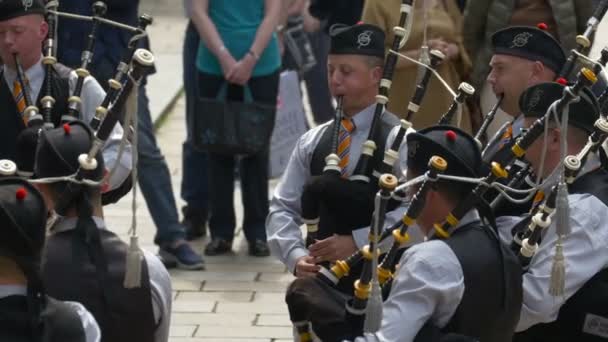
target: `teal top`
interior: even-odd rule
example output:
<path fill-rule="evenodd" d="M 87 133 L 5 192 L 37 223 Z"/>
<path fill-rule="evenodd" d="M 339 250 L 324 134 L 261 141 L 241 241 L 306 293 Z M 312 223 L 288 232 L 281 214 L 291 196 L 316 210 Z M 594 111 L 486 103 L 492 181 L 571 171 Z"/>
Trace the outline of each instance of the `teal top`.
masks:
<path fill-rule="evenodd" d="M 237 61 L 245 56 L 253 43 L 258 28 L 264 17 L 264 0 L 210 0 L 208 9 L 210 18 L 215 25 L 227 49 Z M 267 75 L 277 70 L 281 62 L 277 36 L 274 32 L 268 44 L 261 54 L 252 72 L 252 77 Z M 221 66 L 215 55 L 200 41 L 196 64 L 198 69 L 203 72 L 218 75 L 223 75 Z"/>

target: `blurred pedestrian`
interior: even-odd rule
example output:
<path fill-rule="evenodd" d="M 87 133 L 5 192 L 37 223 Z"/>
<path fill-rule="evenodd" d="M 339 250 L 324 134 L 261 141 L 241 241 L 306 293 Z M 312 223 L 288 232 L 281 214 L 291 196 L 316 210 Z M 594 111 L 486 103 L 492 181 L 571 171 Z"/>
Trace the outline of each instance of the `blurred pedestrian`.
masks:
<path fill-rule="evenodd" d="M 421 54 L 421 47 L 424 43 L 428 44 L 429 49 L 438 49 L 446 56 L 445 60 L 436 70 L 452 89 L 457 89 L 462 80 L 466 79 L 471 68 L 471 63 L 462 43 L 462 16 L 455 0 L 425 0 L 415 2 L 412 15 L 413 21 L 409 37 L 405 45 L 399 52 L 419 61 Z M 389 99 L 388 110 L 403 117 L 407 112 L 408 104 L 414 93 L 419 66 L 411 61 L 399 58 L 393 78 Z M 427 87 L 427 93 L 421 104 L 420 109 L 413 117 L 412 123 L 415 129 L 420 129 L 437 124 L 442 114 L 446 112 L 452 102 L 453 98 L 436 77 L 432 77 Z M 375 24 L 383 28 L 387 35 L 385 43 L 388 51 L 394 38 L 393 27 L 398 25 L 400 14 L 400 0 L 366 0 L 362 18 L 365 23 Z M 471 118 L 467 109 L 463 106 L 460 127 L 471 133 Z"/>
<path fill-rule="evenodd" d="M 246 86 L 251 93 L 253 101 L 276 106 L 280 64 L 280 55 L 278 41 L 275 32 L 278 23 L 281 4 L 280 0 L 201 0 L 193 3 L 193 14 L 192 19 L 199 33 L 201 40 L 197 57 L 199 97 L 215 99 L 221 87 L 227 83 L 227 92 L 226 101 L 243 101 Z M 268 213 L 268 166 L 269 160 L 268 147 L 261 152 L 250 155 L 238 156 L 209 153 L 210 222 L 211 241 L 205 248 L 205 255 L 217 255 L 231 252 L 236 222 L 233 199 L 234 191 L 234 172 L 235 164 L 238 160 L 244 210 L 243 231 L 248 242 L 249 254 L 255 256 L 268 256 L 270 252 L 266 243 L 265 220 Z M 197 115 L 205 115 L 205 108 L 197 108 Z"/>
<path fill-rule="evenodd" d="M 186 202 L 186 206 L 182 207 L 183 220 L 182 222 L 186 229 L 188 239 L 194 239 L 206 236 L 206 228 L 208 216 L 208 199 L 209 195 L 208 186 L 208 157 L 206 152 L 195 149 L 192 139 L 191 133 L 194 115 L 197 115 L 195 103 L 198 95 L 197 86 L 197 77 L 196 58 L 200 41 L 199 35 L 191 19 L 192 15 L 192 0 L 184 0 L 184 9 L 189 20 L 187 26 L 184 39 L 182 59 L 183 67 L 183 77 L 186 105 L 186 125 L 187 137 L 182 146 L 182 170 L 181 197 Z"/>
<path fill-rule="evenodd" d="M 184 226 L 180 223 L 172 188 L 169 170 L 165 159 L 157 144 L 149 107 L 149 101 L 146 91 L 146 81 L 145 78 L 139 88 L 138 99 L 138 147 L 138 183 L 158 232 L 153 240 L 159 247 L 159 254 L 167 267 L 177 266 L 184 269 L 203 269 L 204 261 L 190 246 L 185 239 L 186 233 Z M 92 62 L 89 66 L 90 73 L 103 85 L 107 87 L 106 81 L 114 76 L 115 69 L 127 47 L 131 33 L 122 29 L 100 24 Z M 58 61 L 72 67 L 79 67 L 81 63 L 81 54 L 85 47 L 90 23 L 65 19 L 61 19 L 58 26 Z M 105 1 L 108 6 L 106 17 L 110 19 L 130 25 L 137 25 L 139 0 Z M 91 15 L 93 0 L 61 0 L 59 10 L 85 15 Z M 146 39 L 142 46 L 149 46 Z"/>

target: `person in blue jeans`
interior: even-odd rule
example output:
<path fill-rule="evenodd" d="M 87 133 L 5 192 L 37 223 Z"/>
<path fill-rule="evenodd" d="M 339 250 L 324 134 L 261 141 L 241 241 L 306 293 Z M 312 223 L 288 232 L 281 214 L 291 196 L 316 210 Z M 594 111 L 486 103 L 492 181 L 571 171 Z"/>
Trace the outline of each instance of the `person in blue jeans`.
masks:
<path fill-rule="evenodd" d="M 183 51 L 183 76 L 186 104 L 186 114 L 187 140 L 183 143 L 182 154 L 182 167 L 183 173 L 181 187 L 181 197 L 187 204 L 182 209 L 188 240 L 206 236 L 206 224 L 208 216 L 208 191 L 207 152 L 195 150 L 190 134 L 190 129 L 192 125 L 193 115 L 196 115 L 195 102 L 197 95 L 197 80 L 196 57 L 200 40 L 198 33 L 193 23 L 189 21 L 185 35 Z M 187 16 L 191 16 L 190 10 L 191 0 L 184 0 Z"/>
<path fill-rule="evenodd" d="M 180 223 L 171 184 L 170 174 L 165 159 L 157 145 L 149 109 L 149 103 L 145 87 L 147 82 L 143 81 L 139 88 L 138 105 L 138 183 L 157 229 L 154 241 L 159 247 L 159 255 L 167 267 L 176 267 L 195 270 L 204 268 L 204 260 L 190 246 L 186 240 L 186 232 L 184 226 Z M 89 70 L 102 86 L 107 86 L 105 81 L 113 76 L 114 72 L 131 36 L 130 32 L 105 25 L 100 25 L 96 39 L 95 52 Z M 87 34 L 90 30 L 90 23 L 72 20 L 60 20 L 58 27 L 58 61 L 70 67 L 78 67 L 80 63 L 80 56 L 86 45 Z M 107 9 L 106 18 L 132 25 L 137 25 L 139 0 L 106 0 Z M 59 10 L 84 15 L 91 15 L 91 7 L 94 1 L 70 0 L 61 0 Z M 143 44 L 147 47 L 147 39 Z"/>
<path fill-rule="evenodd" d="M 242 101 L 246 87 L 248 87 L 255 102 L 276 105 L 278 90 L 280 59 L 279 47 L 275 30 L 277 26 L 281 9 L 281 0 L 200 0 L 192 3 L 192 20 L 201 38 L 197 58 L 199 96 L 203 98 L 216 98 L 221 87 L 227 83 L 227 101 Z M 205 255 L 217 255 L 231 252 L 236 224 L 233 201 L 234 187 L 234 169 L 238 158 L 244 212 L 243 231 L 248 242 L 249 254 L 255 256 L 268 256 L 270 252 L 266 243 L 265 220 L 268 213 L 268 166 L 269 160 L 268 149 L 256 154 L 244 156 L 223 155 L 209 152 L 209 192 L 211 241 L 205 248 Z M 205 108 L 196 108 L 197 115 L 205 115 Z"/>

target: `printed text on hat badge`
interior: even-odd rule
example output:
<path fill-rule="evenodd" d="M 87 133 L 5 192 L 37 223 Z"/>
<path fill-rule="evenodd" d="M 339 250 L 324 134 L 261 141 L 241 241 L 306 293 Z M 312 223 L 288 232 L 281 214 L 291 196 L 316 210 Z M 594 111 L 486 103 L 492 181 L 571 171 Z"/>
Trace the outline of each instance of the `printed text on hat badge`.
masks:
<path fill-rule="evenodd" d="M 359 50 L 361 47 L 365 47 L 369 45 L 371 41 L 371 39 L 372 31 L 368 30 L 366 30 L 358 35 L 357 39 L 357 43 Z"/>
<path fill-rule="evenodd" d="M 22 4 L 24 8 L 25 12 L 26 11 L 32 6 L 33 2 L 33 0 L 22 0 Z"/>
<path fill-rule="evenodd" d="M 528 42 L 529 38 L 531 38 L 532 34 L 528 32 L 523 32 L 521 33 L 516 35 L 513 40 L 511 45 L 510 48 L 517 47 L 521 47 L 525 46 Z"/>

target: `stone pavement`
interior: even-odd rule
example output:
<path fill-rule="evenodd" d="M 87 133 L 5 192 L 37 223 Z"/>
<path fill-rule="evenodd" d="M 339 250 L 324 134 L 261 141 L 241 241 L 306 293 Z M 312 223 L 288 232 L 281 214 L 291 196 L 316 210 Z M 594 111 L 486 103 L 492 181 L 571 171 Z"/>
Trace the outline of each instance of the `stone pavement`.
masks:
<path fill-rule="evenodd" d="M 174 298 L 171 322 L 171 342 L 180 342 L 285 341 L 291 340 L 291 328 L 284 299 L 284 290 L 294 276 L 286 272 L 285 267 L 273 257 L 257 258 L 247 256 L 247 244 L 239 227 L 235 240 L 233 256 L 204 257 L 208 268 L 204 271 L 191 271 L 171 270 L 173 284 Z M 174 191 L 178 198 L 182 174 L 181 161 L 182 142 L 185 138 L 185 101 L 182 95 L 156 135 L 169 165 Z M 105 215 L 109 226 L 127 241 L 127 234 L 131 221 L 131 196 L 127 196 L 118 203 L 106 208 Z M 142 195 L 137 196 L 137 226 L 142 246 L 149 251 L 157 252 L 157 248 L 153 244 L 155 227 L 149 215 Z M 240 192 L 237 185 L 235 196 L 235 205 L 237 209 L 237 223 L 242 221 L 242 207 L 240 203 Z M 206 240 L 192 243 L 196 250 L 202 252 Z M 178 206 L 184 204 L 180 199 Z"/>

